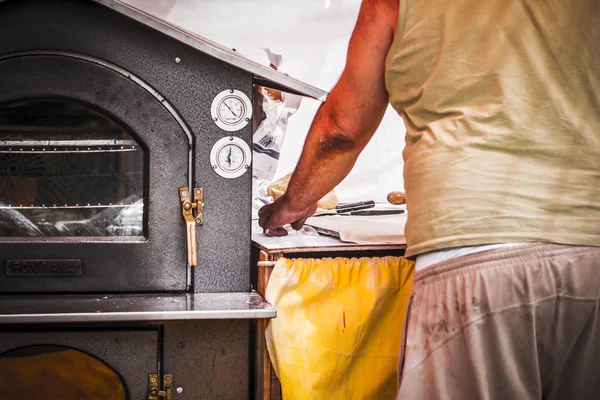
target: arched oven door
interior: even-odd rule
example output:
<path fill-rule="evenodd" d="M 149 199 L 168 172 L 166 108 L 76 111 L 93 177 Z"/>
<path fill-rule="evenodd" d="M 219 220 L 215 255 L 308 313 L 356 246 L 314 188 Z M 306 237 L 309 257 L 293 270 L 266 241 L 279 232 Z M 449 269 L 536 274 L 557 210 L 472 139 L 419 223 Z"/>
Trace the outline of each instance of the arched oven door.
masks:
<path fill-rule="evenodd" d="M 78 54 L 58 52 L 30 52 L 5 55 L 0 58 L 0 264 L 7 269 L 0 277 L 0 292 L 119 292 L 182 291 L 186 289 L 187 252 L 179 189 L 191 185 L 191 155 L 193 140 L 175 111 L 160 94 L 128 72 L 101 60 Z"/>

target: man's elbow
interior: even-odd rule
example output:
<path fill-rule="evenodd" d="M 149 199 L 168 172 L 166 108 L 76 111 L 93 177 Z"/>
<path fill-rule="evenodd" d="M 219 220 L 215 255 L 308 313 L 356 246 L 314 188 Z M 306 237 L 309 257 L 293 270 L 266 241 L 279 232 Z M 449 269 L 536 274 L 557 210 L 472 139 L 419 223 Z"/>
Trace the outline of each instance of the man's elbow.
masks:
<path fill-rule="evenodd" d="M 358 141 L 353 136 L 338 132 L 333 133 L 329 133 L 322 135 L 319 139 L 319 151 L 323 154 L 345 153 L 354 151 L 355 149 L 359 147 Z"/>
<path fill-rule="evenodd" d="M 349 153 L 361 150 L 370 136 L 357 120 L 355 115 L 348 115 L 345 107 L 341 107 L 339 103 L 335 102 L 326 102 L 318 114 L 318 119 L 317 123 L 319 134 L 317 134 L 319 147 L 319 151 L 322 155 L 342 153 Z"/>

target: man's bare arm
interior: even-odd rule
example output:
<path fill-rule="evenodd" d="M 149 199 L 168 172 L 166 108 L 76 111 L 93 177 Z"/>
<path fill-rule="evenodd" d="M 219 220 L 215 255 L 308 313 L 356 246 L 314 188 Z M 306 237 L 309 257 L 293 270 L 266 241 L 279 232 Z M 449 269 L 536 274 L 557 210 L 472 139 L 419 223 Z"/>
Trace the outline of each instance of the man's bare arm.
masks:
<path fill-rule="evenodd" d="M 339 80 L 317 113 L 307 136 L 301 156 L 284 196 L 272 205 L 264 207 L 261 211 L 261 226 L 275 234 L 285 234 L 285 230 L 277 229 L 288 222 L 298 230 L 313 211 L 316 202 L 343 180 L 353 167 L 359 155 L 374 134 L 382 119 L 388 104 L 388 94 L 384 84 L 385 60 L 393 39 L 398 16 L 398 0 L 363 0 L 356 25 L 349 44 L 346 66 Z"/>

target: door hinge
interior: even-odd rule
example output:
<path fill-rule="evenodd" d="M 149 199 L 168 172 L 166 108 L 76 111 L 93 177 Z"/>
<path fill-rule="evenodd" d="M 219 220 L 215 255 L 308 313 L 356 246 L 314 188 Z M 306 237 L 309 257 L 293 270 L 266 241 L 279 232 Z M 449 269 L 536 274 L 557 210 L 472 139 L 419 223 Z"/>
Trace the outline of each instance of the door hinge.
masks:
<path fill-rule="evenodd" d="M 186 186 L 179 189 L 180 200 L 182 207 L 182 213 L 186 226 L 186 231 L 188 255 L 188 266 L 193 267 L 197 266 L 196 225 L 202 225 L 204 216 L 203 214 L 204 208 L 204 193 L 203 188 L 194 188 L 192 195 Z"/>
<path fill-rule="evenodd" d="M 149 374 L 148 377 L 149 390 L 147 400 L 157 400 L 161 399 L 168 400 L 172 400 L 172 382 L 173 378 L 171 374 L 165 374 L 163 378 L 163 389 L 161 390 L 158 383 L 159 374 Z"/>

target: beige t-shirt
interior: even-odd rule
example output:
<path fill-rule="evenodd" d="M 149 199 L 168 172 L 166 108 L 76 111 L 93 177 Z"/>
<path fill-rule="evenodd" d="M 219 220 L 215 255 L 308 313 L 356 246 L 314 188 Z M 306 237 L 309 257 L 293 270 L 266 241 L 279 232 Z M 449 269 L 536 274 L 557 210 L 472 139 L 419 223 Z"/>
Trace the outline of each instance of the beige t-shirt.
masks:
<path fill-rule="evenodd" d="M 397 34 L 387 59 L 386 81 L 391 103 L 403 118 L 407 126 L 406 145 L 404 152 L 408 216 L 406 231 L 408 256 L 440 249 L 494 243 L 538 241 L 582 245 L 600 245 L 600 6 L 596 0 L 515 1 L 511 0 L 401 0 Z"/>

